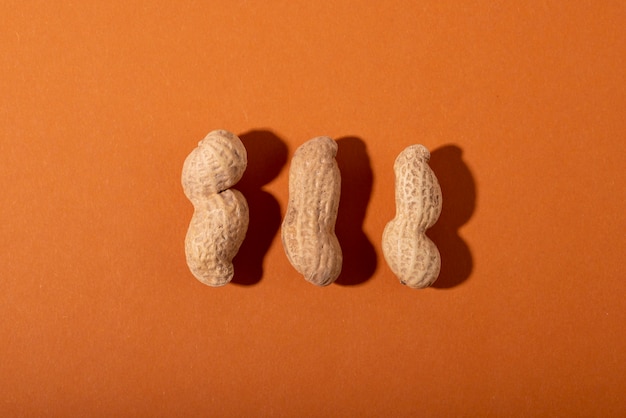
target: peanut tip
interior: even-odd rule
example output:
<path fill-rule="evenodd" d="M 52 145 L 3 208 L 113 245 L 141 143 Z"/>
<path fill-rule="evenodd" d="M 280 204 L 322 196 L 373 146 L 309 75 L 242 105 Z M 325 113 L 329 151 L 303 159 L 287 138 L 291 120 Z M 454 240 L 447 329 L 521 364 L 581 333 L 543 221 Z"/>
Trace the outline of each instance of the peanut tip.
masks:
<path fill-rule="evenodd" d="M 408 148 L 409 152 L 415 155 L 416 157 L 424 159 L 424 161 L 429 162 L 430 158 L 430 153 L 428 149 L 424 146 L 420 144 L 416 144 L 409 147 Z"/>

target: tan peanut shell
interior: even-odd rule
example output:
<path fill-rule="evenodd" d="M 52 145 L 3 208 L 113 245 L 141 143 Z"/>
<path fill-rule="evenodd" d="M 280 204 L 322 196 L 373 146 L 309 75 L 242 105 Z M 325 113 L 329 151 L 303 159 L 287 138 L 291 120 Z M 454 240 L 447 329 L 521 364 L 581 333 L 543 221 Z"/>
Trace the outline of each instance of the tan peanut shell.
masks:
<path fill-rule="evenodd" d="M 183 188 L 188 198 L 193 201 L 196 196 L 203 197 L 226 190 L 236 184 L 242 177 L 247 165 L 247 152 L 241 140 L 235 135 L 225 130 L 216 130 L 209 133 L 188 156 L 184 163 L 182 177 Z"/>
<path fill-rule="evenodd" d="M 299 147 L 294 154 L 289 171 L 289 200 L 281 231 L 283 247 L 292 266 L 310 282 L 319 286 L 325 286 L 334 282 L 341 272 L 342 262 L 342 251 L 335 233 L 335 226 L 340 196 L 341 179 L 339 170 L 335 157 L 338 149 L 336 141 L 324 136 L 311 139 Z"/>
<path fill-rule="evenodd" d="M 245 237 L 249 221 L 249 210 L 245 197 L 238 191 L 230 188 L 240 180 L 247 165 L 247 153 L 243 144 L 237 136 L 225 130 L 217 130 L 208 134 L 188 156 L 184 163 L 182 174 L 182 184 L 185 194 L 194 206 L 194 212 L 185 239 L 186 260 L 192 274 L 201 282 L 210 286 L 222 286 L 231 281 L 234 275 L 232 260 L 237 253 Z"/>
<path fill-rule="evenodd" d="M 402 283 L 412 288 L 424 288 L 430 286 L 437 278 L 440 272 L 441 262 L 440 254 L 436 246 L 425 234 L 426 230 L 434 225 L 439 218 L 442 208 L 442 197 L 439 183 L 433 171 L 429 166 L 430 154 L 426 147 L 419 145 L 411 145 L 401 152 L 394 163 L 396 215 L 385 227 L 382 240 L 382 248 L 385 260 L 394 273 Z"/>

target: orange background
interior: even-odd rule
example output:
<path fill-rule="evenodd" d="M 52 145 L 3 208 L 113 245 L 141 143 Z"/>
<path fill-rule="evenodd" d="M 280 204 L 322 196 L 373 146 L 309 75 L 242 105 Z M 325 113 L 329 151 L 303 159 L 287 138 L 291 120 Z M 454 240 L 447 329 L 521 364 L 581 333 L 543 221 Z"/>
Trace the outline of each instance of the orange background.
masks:
<path fill-rule="evenodd" d="M 623 1 L 584 2 L 412 1 L 228 1 L 3 2 L 0 12 L 0 411 L 2 416 L 384 416 L 626 416 L 625 250 L 626 6 Z M 209 131 L 220 127 L 240 135 L 249 152 L 249 169 L 237 188 L 246 194 L 252 213 L 248 237 L 235 261 L 236 279 L 224 288 L 208 288 L 194 279 L 185 263 L 183 241 L 193 208 L 182 192 L 180 175 L 184 158 Z M 343 187 L 337 232 L 345 252 L 344 270 L 337 284 L 318 289 L 303 280 L 286 260 L 277 230 L 286 207 L 289 160 L 298 146 L 318 134 L 338 138 Z M 381 231 L 394 214 L 393 161 L 403 147 L 420 142 L 432 150 L 432 165 L 442 185 L 445 206 L 439 222 L 429 233 L 443 254 L 442 274 L 433 288 L 414 290 L 401 286 L 384 261 L 380 247 Z"/>

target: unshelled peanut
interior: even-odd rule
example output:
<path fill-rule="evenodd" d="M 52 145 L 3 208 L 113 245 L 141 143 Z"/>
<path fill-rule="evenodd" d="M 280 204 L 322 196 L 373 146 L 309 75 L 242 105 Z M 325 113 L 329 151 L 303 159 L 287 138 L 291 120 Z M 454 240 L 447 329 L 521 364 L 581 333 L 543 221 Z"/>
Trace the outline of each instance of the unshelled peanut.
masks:
<path fill-rule="evenodd" d="M 340 198 L 341 176 L 335 157 L 338 149 L 337 142 L 325 136 L 311 139 L 299 147 L 294 154 L 289 171 L 289 196 L 288 205 L 281 229 L 283 247 L 292 266 L 310 282 L 319 286 L 325 286 L 334 282 L 341 272 L 342 262 L 342 251 L 335 232 L 335 226 Z"/>
<path fill-rule="evenodd" d="M 234 275 L 232 260 L 237 253 L 245 237 L 249 221 L 249 209 L 245 198 L 239 191 L 231 189 L 242 177 L 247 165 L 247 152 L 242 142 L 236 135 L 224 130 L 217 130 L 209 133 L 188 156 L 184 163 L 182 174 L 182 185 L 185 194 L 194 206 L 194 212 L 185 239 L 186 260 L 191 272 L 200 282 L 213 287 L 221 286 L 231 281 Z"/>
<path fill-rule="evenodd" d="M 383 233 L 382 244 L 383 255 L 390 268 L 402 283 L 412 288 L 424 288 L 430 286 L 437 278 L 440 272 L 441 262 L 440 254 L 436 246 L 425 234 L 426 230 L 434 225 L 438 219 L 442 209 L 442 197 L 440 185 L 434 173 L 428 164 L 431 155 L 425 146 L 419 145 L 411 145 L 401 152 L 394 163 L 396 215 L 386 226 Z"/>

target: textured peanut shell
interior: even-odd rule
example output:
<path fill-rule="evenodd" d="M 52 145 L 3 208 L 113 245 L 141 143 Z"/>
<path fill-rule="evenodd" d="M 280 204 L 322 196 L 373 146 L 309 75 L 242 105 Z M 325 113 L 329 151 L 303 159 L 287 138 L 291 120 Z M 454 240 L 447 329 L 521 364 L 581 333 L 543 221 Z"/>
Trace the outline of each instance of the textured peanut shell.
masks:
<path fill-rule="evenodd" d="M 182 178 L 183 189 L 190 200 L 203 197 L 226 190 L 236 184 L 242 177 L 247 165 L 247 152 L 241 140 L 235 135 L 225 130 L 216 130 L 209 133 L 188 156 L 184 162 Z"/>
<path fill-rule="evenodd" d="M 185 240 L 186 260 L 191 272 L 199 281 L 210 286 L 221 286 L 231 281 L 234 275 L 232 260 L 237 253 L 245 237 L 249 221 L 249 209 L 244 196 L 238 191 L 230 188 L 243 176 L 247 163 L 247 154 L 244 145 L 237 136 L 225 130 L 217 130 L 208 134 L 189 155 L 185 161 L 182 174 L 182 184 L 185 194 L 194 205 L 194 211 Z"/>
<path fill-rule="evenodd" d="M 442 207 L 442 197 L 439 183 L 434 173 L 428 164 L 430 157 L 429 151 L 423 145 L 411 145 L 399 154 L 394 164 L 396 215 L 385 227 L 382 240 L 382 248 L 385 260 L 391 269 L 401 282 L 412 288 L 425 288 L 434 283 L 440 273 L 441 261 L 440 254 L 436 246 L 425 234 L 426 230 L 434 225 L 439 217 Z"/>
<path fill-rule="evenodd" d="M 231 281 L 234 275 L 232 260 L 237 253 L 245 237 L 249 220 L 249 209 L 245 198 L 240 192 L 234 189 L 229 189 L 217 194 L 211 195 L 196 207 L 185 240 L 185 248 L 187 264 L 195 277 L 204 284 L 215 287 L 224 285 Z"/>
<path fill-rule="evenodd" d="M 335 226 L 340 196 L 340 172 L 336 161 L 337 143 L 329 137 L 318 137 L 306 142 L 297 149 L 292 159 L 289 175 L 289 199 L 285 217 L 282 224 L 281 232 L 283 247 L 292 266 L 310 282 L 319 286 L 325 286 L 334 282 L 341 272 L 342 262 L 342 251 L 335 233 Z"/>

